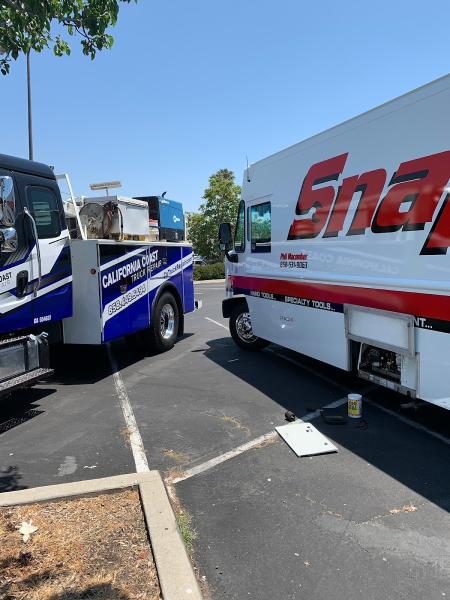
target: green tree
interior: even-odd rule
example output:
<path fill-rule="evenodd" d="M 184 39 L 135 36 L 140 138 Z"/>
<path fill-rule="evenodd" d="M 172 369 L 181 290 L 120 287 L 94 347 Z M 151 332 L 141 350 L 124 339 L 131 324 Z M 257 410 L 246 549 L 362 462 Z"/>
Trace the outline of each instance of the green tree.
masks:
<path fill-rule="evenodd" d="M 236 219 L 241 189 L 235 182 L 235 177 L 233 172 L 227 169 L 220 169 L 209 178 L 209 186 L 205 191 L 203 197 L 205 201 L 199 208 L 199 212 L 191 215 L 189 222 L 189 237 L 192 242 L 195 253 L 204 257 L 209 260 L 221 260 L 221 253 L 218 246 L 218 230 L 220 223 L 225 222 L 234 223 Z"/>
<path fill-rule="evenodd" d="M 38 52 L 52 45 L 54 55 L 59 56 L 71 54 L 69 44 L 63 37 L 61 30 L 66 32 L 70 36 L 80 36 L 83 53 L 93 59 L 98 51 L 113 46 L 113 37 L 107 33 L 107 28 L 116 24 L 120 4 L 138 0 L 0 0 L 0 49 L 2 53 L 0 60 L 0 70 L 5 75 L 9 72 L 11 60 L 16 60 L 21 53 L 27 53 L 32 50 Z M 57 32 L 54 31 L 56 25 Z"/>

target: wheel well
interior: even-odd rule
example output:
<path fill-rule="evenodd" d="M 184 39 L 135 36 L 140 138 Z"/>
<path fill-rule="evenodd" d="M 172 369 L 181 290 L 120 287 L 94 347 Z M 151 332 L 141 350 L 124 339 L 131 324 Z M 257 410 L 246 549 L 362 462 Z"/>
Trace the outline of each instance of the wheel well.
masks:
<path fill-rule="evenodd" d="M 247 301 L 245 296 L 233 296 L 233 297 L 222 300 L 222 313 L 224 318 L 230 318 L 231 314 L 235 307 L 242 304 L 248 312 L 248 308 Z"/>
<path fill-rule="evenodd" d="M 155 308 L 159 299 L 163 293 L 167 292 L 171 294 L 174 298 L 177 304 L 179 315 L 179 323 L 177 335 L 179 336 L 183 335 L 184 331 L 184 313 L 182 300 L 177 288 L 174 284 L 169 282 L 161 285 L 154 299 L 152 304 L 151 315 L 151 322 L 153 322 Z"/>

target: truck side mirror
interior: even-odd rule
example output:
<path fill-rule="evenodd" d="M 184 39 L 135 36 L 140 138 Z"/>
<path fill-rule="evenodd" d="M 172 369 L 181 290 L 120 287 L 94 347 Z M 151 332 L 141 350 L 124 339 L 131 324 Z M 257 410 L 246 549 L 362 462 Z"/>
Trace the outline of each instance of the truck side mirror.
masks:
<path fill-rule="evenodd" d="M 225 252 L 225 255 L 228 260 L 233 263 L 238 262 L 238 256 L 235 252 L 230 254 L 229 250 L 233 243 L 233 238 L 230 223 L 221 223 L 219 227 L 219 245 L 221 250 Z"/>
<path fill-rule="evenodd" d="M 230 223 L 221 223 L 219 227 L 219 243 L 221 250 L 227 251 L 232 244 L 233 239 L 232 238 L 231 226 Z"/>
<path fill-rule="evenodd" d="M 7 228 L 13 227 L 15 223 L 16 211 L 13 179 L 9 176 L 0 176 L 0 224 Z"/>
<path fill-rule="evenodd" d="M 18 241 L 16 229 L 12 227 L 8 227 L 6 228 L 0 228 L 0 246 L 1 252 L 6 252 L 10 253 L 16 251 L 18 247 Z"/>

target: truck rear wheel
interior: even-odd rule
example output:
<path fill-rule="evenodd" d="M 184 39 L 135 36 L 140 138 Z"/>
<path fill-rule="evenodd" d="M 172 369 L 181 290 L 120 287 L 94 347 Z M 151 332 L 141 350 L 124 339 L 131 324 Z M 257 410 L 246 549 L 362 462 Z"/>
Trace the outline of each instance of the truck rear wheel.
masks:
<path fill-rule="evenodd" d="M 168 292 L 164 292 L 158 300 L 153 315 L 153 321 L 151 324 L 151 337 L 152 345 L 157 352 L 163 352 L 172 348 L 177 338 L 179 326 L 179 312 L 176 300 L 172 294 Z"/>
<path fill-rule="evenodd" d="M 248 351 L 257 351 L 267 346 L 269 342 L 254 335 L 252 328 L 250 315 L 245 304 L 238 304 L 233 310 L 230 316 L 229 325 L 231 335 L 236 344 L 241 348 Z"/>

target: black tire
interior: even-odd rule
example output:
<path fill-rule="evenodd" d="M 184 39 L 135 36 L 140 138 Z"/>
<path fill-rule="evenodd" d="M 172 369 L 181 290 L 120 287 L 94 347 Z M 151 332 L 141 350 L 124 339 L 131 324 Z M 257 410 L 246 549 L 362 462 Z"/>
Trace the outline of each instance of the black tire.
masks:
<path fill-rule="evenodd" d="M 173 295 L 169 292 L 164 292 L 158 300 L 154 310 L 152 322 L 150 328 L 150 339 L 153 349 L 157 352 L 162 353 L 172 348 L 176 340 L 178 333 L 180 319 L 178 305 Z"/>
<path fill-rule="evenodd" d="M 251 329 L 251 323 L 248 308 L 243 304 L 239 304 L 232 310 L 229 322 L 230 333 L 235 343 L 242 349 L 248 351 L 257 351 L 262 349 L 267 346 L 270 342 L 254 335 Z"/>

